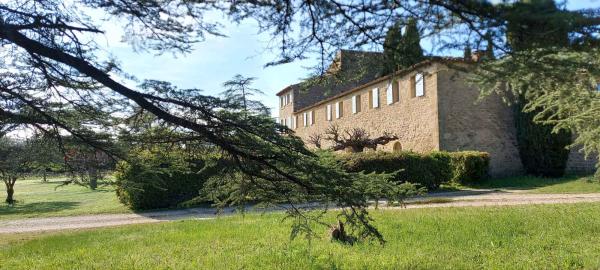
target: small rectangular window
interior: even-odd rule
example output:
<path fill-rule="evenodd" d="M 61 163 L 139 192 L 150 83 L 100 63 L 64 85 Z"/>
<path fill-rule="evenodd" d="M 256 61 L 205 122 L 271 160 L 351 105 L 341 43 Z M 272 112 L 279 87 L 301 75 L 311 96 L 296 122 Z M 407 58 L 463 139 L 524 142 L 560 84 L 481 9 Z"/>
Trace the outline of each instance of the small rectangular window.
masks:
<path fill-rule="evenodd" d="M 379 106 L 379 93 L 378 88 L 373 88 L 371 92 L 371 107 L 374 108 L 378 108 Z"/>
<path fill-rule="evenodd" d="M 415 76 L 415 95 L 416 97 L 420 97 L 425 95 L 425 84 L 424 79 L 425 79 L 422 73 L 417 73 Z"/>
<path fill-rule="evenodd" d="M 308 117 L 309 124 L 311 127 L 314 123 L 314 115 L 313 111 L 309 111 L 308 114 L 309 114 Z"/>
<path fill-rule="evenodd" d="M 343 117 L 343 102 L 341 101 L 336 103 L 336 119 L 338 119 L 342 117 Z"/>
<path fill-rule="evenodd" d="M 287 127 L 291 129 L 292 127 L 292 118 L 290 115 L 287 120 Z"/>
<path fill-rule="evenodd" d="M 283 96 L 280 96 L 280 107 L 283 107 L 284 105 L 283 100 Z"/>
<path fill-rule="evenodd" d="M 393 103 L 394 102 L 393 95 L 393 88 L 391 84 L 388 84 L 386 91 L 387 106 Z"/>
<path fill-rule="evenodd" d="M 308 122 L 307 115 L 306 111 L 304 114 L 303 112 L 303 126 L 306 127 Z"/>
<path fill-rule="evenodd" d="M 329 103 L 326 107 L 326 117 L 327 121 L 331 121 L 332 119 L 332 105 L 330 104 Z"/>

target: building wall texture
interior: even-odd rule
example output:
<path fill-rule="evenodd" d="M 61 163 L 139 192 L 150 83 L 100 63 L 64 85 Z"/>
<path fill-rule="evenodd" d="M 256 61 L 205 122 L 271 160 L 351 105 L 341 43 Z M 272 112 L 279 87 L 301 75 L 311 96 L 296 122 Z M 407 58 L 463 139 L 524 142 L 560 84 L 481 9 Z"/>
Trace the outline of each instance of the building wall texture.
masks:
<path fill-rule="evenodd" d="M 479 90 L 468 85 L 465 81 L 466 74 L 452 69 L 443 69 L 438 72 L 440 124 L 440 130 L 441 150 L 450 151 L 459 151 L 472 150 L 488 152 L 490 156 L 490 174 L 495 177 L 523 174 L 523 169 L 519 155 L 513 113 L 513 109 L 506 105 L 498 96 L 492 95 L 479 100 Z"/>
<path fill-rule="evenodd" d="M 516 133 L 512 108 L 505 104 L 499 96 L 492 95 L 479 100 L 479 90 L 465 83 L 466 74 L 441 63 L 434 62 L 394 77 L 385 77 L 360 86 L 352 90 L 346 91 L 332 99 L 294 111 L 292 103 L 280 109 L 280 120 L 292 115 L 295 119 L 295 124 L 291 129 L 311 147 L 309 140 L 310 135 L 323 135 L 331 125 L 337 125 L 341 131 L 358 127 L 366 130 L 373 137 L 379 136 L 386 132 L 391 132 L 399 136 L 398 140 L 379 147 L 378 150 L 393 151 L 397 145 L 404 151 L 427 152 L 438 150 L 449 151 L 462 151 L 467 150 L 484 151 L 490 153 L 490 175 L 494 177 L 517 175 L 524 173 L 517 148 Z M 587 173 L 594 170 L 595 159 L 584 159 L 583 155 L 574 149 L 570 154 L 567 171 L 572 172 Z M 425 74 L 425 95 L 415 98 L 412 78 L 417 73 Z M 387 104 L 387 84 L 392 84 L 399 94 L 398 102 Z M 379 108 L 371 108 L 370 92 L 374 88 L 378 88 L 379 100 Z M 360 112 L 352 113 L 352 98 L 356 95 L 360 96 Z M 312 125 L 304 126 L 303 114 L 311 111 L 313 115 Z M 343 102 L 343 116 L 336 120 L 336 102 Z M 327 121 L 327 105 L 332 105 L 331 120 Z M 330 146 L 330 142 L 322 139 L 322 147 L 326 148 Z M 301 95 L 295 92 L 294 97 Z M 279 94 L 284 96 L 286 91 Z"/>

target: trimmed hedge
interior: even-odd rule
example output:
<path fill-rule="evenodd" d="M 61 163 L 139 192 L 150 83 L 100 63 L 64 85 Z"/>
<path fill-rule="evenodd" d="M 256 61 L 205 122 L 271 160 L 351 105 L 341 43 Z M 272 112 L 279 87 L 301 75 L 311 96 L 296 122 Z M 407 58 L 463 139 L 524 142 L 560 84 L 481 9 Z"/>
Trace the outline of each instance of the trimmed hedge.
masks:
<path fill-rule="evenodd" d="M 453 176 L 452 181 L 461 184 L 471 184 L 476 183 L 484 179 L 488 176 L 489 158 L 489 154 L 485 152 L 469 151 L 465 151 L 461 152 L 450 152 L 451 160 L 451 165 L 453 169 Z"/>
<path fill-rule="evenodd" d="M 363 171 L 366 173 L 376 172 L 377 173 L 390 173 L 399 171 L 396 175 L 395 180 L 399 182 L 408 182 L 421 185 L 429 189 L 437 189 L 442 183 L 451 181 L 453 176 L 453 171 L 451 167 L 451 158 L 449 154 L 444 152 L 434 152 L 427 154 L 420 154 L 412 152 L 381 152 L 366 152 L 340 155 L 339 158 L 342 165 L 348 172 L 358 172 Z"/>
<path fill-rule="evenodd" d="M 208 161 L 219 158 L 214 154 L 197 152 L 187 153 L 182 148 L 172 147 L 168 149 L 163 147 L 155 146 L 148 149 L 136 149 L 131 151 L 129 162 L 122 161 L 118 164 L 115 174 L 116 182 L 116 192 L 120 202 L 133 209 L 150 209 L 176 207 L 193 199 L 195 203 L 201 203 L 200 192 L 208 178 L 215 176 L 219 168 L 210 165 L 210 169 L 204 168 Z"/>
<path fill-rule="evenodd" d="M 338 155 L 340 162 L 345 169 L 350 172 L 358 172 L 363 171 L 366 173 L 376 172 L 377 173 L 392 173 L 398 171 L 396 175 L 395 180 L 399 182 L 408 182 L 421 185 L 430 190 L 437 189 L 443 183 L 457 182 L 458 183 L 473 183 L 481 180 L 486 177 L 489 164 L 489 154 L 482 152 L 469 151 L 461 152 L 433 152 L 425 154 L 421 154 L 412 152 L 369 152 L 346 154 Z"/>
<path fill-rule="evenodd" d="M 160 169 L 150 168 L 142 164 L 134 164 L 122 162 L 118 164 L 116 172 L 116 192 L 118 197 L 121 202 L 132 209 L 140 210 L 147 209 L 167 208 L 177 206 L 181 203 L 192 199 L 199 196 L 199 192 L 205 181 L 203 176 L 196 173 L 173 170 L 169 171 Z"/>

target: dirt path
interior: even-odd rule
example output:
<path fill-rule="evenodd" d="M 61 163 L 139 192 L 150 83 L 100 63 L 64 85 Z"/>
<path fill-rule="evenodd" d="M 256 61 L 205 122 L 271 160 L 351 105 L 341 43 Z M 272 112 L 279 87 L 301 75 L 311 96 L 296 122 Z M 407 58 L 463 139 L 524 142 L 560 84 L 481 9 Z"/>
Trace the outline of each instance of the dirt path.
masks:
<path fill-rule="evenodd" d="M 132 224 L 161 222 L 185 219 L 209 219 L 217 217 L 214 209 L 208 208 L 193 208 L 188 209 L 130 214 L 111 214 L 63 217 L 33 218 L 17 220 L 0 221 L 0 234 L 7 233 L 20 233 L 50 231 L 104 227 Z M 405 208 L 458 207 L 473 207 L 532 204 L 545 204 L 591 202 L 600 202 L 600 193 L 580 194 L 529 194 L 517 191 L 470 190 L 466 191 L 439 193 L 432 194 L 411 200 Z M 233 215 L 233 209 L 226 209 L 222 215 Z"/>

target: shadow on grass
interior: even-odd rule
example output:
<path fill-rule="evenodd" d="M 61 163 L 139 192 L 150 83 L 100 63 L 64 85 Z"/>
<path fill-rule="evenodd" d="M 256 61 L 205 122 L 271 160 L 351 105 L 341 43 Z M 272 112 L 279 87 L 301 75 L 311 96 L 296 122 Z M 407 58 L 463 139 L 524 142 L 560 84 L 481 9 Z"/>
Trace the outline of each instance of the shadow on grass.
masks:
<path fill-rule="evenodd" d="M 46 202 L 24 203 L 19 203 L 17 200 L 17 203 L 11 206 L 5 203 L 0 205 L 0 216 L 10 214 L 31 214 L 33 213 L 40 214 L 52 212 L 56 212 L 64 210 L 72 209 L 76 207 L 80 204 L 79 202 L 63 201 Z"/>
<path fill-rule="evenodd" d="M 493 179 L 489 179 L 477 184 L 469 185 L 467 186 L 471 188 L 494 189 L 507 189 L 509 190 L 514 189 L 525 190 L 541 188 L 543 187 L 561 184 L 576 181 L 583 179 L 587 179 L 587 181 L 591 181 L 589 177 L 578 175 L 571 175 L 558 178 L 547 178 L 531 176 L 518 176 L 505 178 Z"/>

